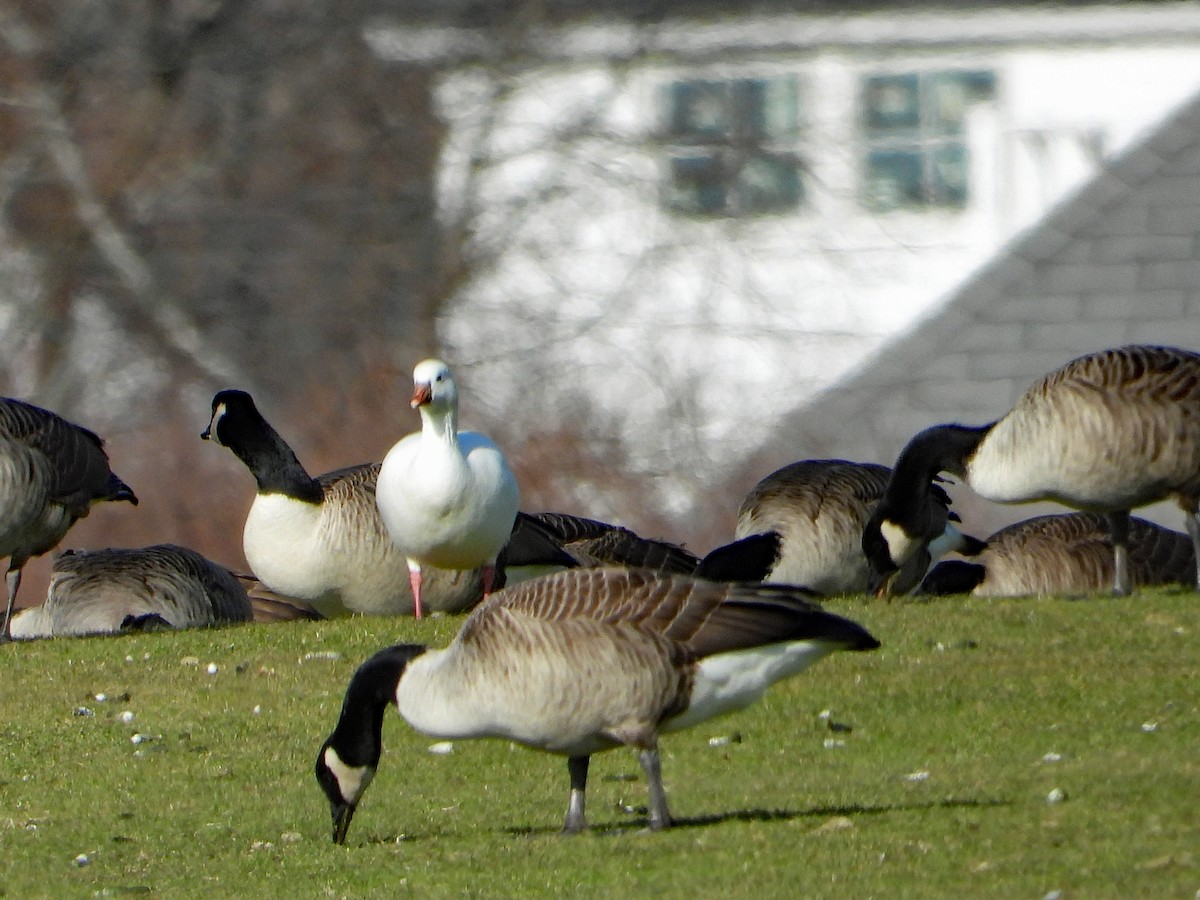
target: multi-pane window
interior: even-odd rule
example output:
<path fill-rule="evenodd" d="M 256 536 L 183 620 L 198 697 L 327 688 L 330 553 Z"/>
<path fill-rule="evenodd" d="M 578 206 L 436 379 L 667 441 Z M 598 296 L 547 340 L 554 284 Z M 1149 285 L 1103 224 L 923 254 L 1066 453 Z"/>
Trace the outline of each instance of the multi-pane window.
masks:
<path fill-rule="evenodd" d="M 800 121 L 798 78 L 791 76 L 771 78 L 701 79 L 676 81 L 666 87 L 664 135 L 669 149 L 663 202 L 672 209 L 693 215 L 742 216 L 779 212 L 796 208 L 803 199 L 802 165 L 797 149 Z"/>
<path fill-rule="evenodd" d="M 983 71 L 944 71 L 870 76 L 864 80 L 862 112 L 866 149 L 863 203 L 876 212 L 915 207 L 964 208 L 968 202 L 970 161 L 966 130 L 967 113 L 971 104 L 994 96 L 994 74 Z"/>

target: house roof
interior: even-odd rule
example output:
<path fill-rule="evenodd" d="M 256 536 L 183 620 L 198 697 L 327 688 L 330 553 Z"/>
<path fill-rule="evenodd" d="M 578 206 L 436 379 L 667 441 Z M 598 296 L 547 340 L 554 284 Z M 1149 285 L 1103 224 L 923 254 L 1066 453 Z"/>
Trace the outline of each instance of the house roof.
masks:
<path fill-rule="evenodd" d="M 939 422 L 985 423 L 1003 414 L 1035 379 L 1086 352 L 1127 343 L 1158 343 L 1200 349 L 1200 93 L 1182 105 L 1148 137 L 1103 167 L 1097 176 L 1006 247 L 910 331 L 892 342 L 860 369 L 784 418 L 746 471 L 747 483 L 787 461 L 803 458 L 834 456 L 891 463 L 907 440 L 920 429 Z M 1026 507 L 1007 520 L 1031 514 Z"/>

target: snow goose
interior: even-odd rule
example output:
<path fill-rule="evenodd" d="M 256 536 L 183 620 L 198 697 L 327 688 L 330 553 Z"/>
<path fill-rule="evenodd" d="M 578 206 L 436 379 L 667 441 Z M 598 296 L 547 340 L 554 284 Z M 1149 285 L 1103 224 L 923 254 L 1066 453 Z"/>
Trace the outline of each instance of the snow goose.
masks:
<path fill-rule="evenodd" d="M 101 440 L 94 432 L 72 423 L 50 411 L 16 399 L 0 398 L 0 558 L 8 558 L 7 604 L 0 641 L 8 640 L 13 609 L 25 562 L 55 547 L 75 522 L 88 514 L 92 505 L 102 501 L 127 501 L 135 505 L 139 502 L 131 489 L 112 472 Z"/>
<path fill-rule="evenodd" d="M 569 833 L 585 829 L 585 790 L 590 754 L 624 744 L 636 750 L 648 782 L 650 827 L 658 829 L 672 824 L 660 773 L 657 737 L 751 705 L 775 682 L 799 673 L 835 650 L 872 650 L 880 644 L 860 625 L 821 609 L 802 588 L 777 585 L 724 584 L 682 576 L 663 576 L 643 569 L 577 568 L 530 581 L 492 595 L 471 613 L 447 649 L 402 644 L 380 651 L 362 665 L 350 681 L 336 727 L 318 751 L 315 775 L 331 806 L 334 842 L 344 842 L 353 815 L 380 764 L 382 717 L 390 703 L 417 732 L 443 739 L 496 737 L 567 757 L 571 791 L 563 829 Z"/>
<path fill-rule="evenodd" d="M 919 527 L 928 513 L 927 485 L 938 472 L 946 471 L 963 478 L 981 497 L 1005 504 L 1050 499 L 1073 508 L 1107 515 L 1113 550 L 1114 594 L 1129 594 L 1128 538 L 1130 509 L 1171 497 L 1181 506 L 1194 548 L 1200 546 L 1200 354 L 1176 348 L 1134 345 L 1081 356 L 1033 384 L 1006 414 L 994 422 L 976 427 L 953 424 L 933 426 L 916 435 L 900 453 L 885 495 L 863 533 L 863 547 L 878 573 L 885 575 L 905 563 L 914 550 Z"/>
<path fill-rule="evenodd" d="M 886 489 L 892 470 L 882 465 L 833 459 L 795 461 L 767 475 L 748 492 L 739 509 L 735 535 L 742 538 L 769 530 L 777 531 L 782 539 L 778 562 L 765 577 L 767 581 L 803 585 L 822 595 L 868 592 L 878 587 L 862 547 L 861 535 L 871 514 Z M 953 523 L 958 516 L 950 511 L 950 499 L 942 487 L 932 481 L 926 486 L 927 518 L 920 528 L 926 552 L 913 554 L 903 570 L 885 586 L 889 592 L 904 593 L 917 586 L 931 562 L 950 550 L 972 555 L 984 546 L 977 539 L 961 533 Z"/>
<path fill-rule="evenodd" d="M 427 566 L 467 570 L 482 567 L 484 597 L 493 586 L 497 556 L 509 539 L 518 510 L 519 496 L 518 484 L 501 450 L 485 434 L 458 430 L 458 391 L 448 366 L 440 360 L 425 360 L 415 367 L 411 406 L 419 411 L 423 428 L 396 443 L 383 460 L 376 491 L 378 505 L 388 532 L 407 557 L 416 616 L 421 616 L 423 576 Z"/>
<path fill-rule="evenodd" d="M 756 534 L 717 548 L 701 558 L 675 543 L 643 537 L 625 527 L 574 515 L 554 512 L 530 513 L 518 513 L 509 543 L 501 554 L 509 584 L 562 568 L 612 566 L 646 568 L 661 574 L 688 574 L 716 581 L 762 581 L 777 560 L 780 540 L 775 532 Z M 550 549 L 557 549 L 563 556 L 566 565 L 549 562 Z M 520 568 L 521 574 L 514 579 L 512 570 Z"/>
<path fill-rule="evenodd" d="M 252 608 L 245 590 L 233 573 L 189 548 L 164 544 L 141 548 L 110 548 L 91 551 L 67 551 L 55 560 L 44 605 L 20 611 L 12 621 L 13 638 L 78 636 L 111 633 L 154 626 L 178 629 L 252 620 Z"/>
<path fill-rule="evenodd" d="M 311 604 L 325 616 L 360 614 L 387 615 L 412 613 L 414 606 L 404 555 L 389 537 L 374 498 L 380 463 L 358 464 L 312 478 L 286 442 L 259 412 L 250 394 L 239 390 L 222 390 L 213 397 L 211 421 L 200 437 L 230 449 L 253 474 L 258 488 L 243 528 L 243 552 L 255 576 L 270 590 Z M 425 601 L 432 608 L 453 613 L 472 607 L 482 596 L 479 572 L 431 571 Z"/>
<path fill-rule="evenodd" d="M 1096 513 L 1076 513 L 1040 516 L 1011 524 L 993 534 L 975 561 L 946 560 L 933 568 L 921 586 L 923 594 L 966 594 L 991 597 L 1018 596 L 1074 595 L 1110 589 L 1115 577 L 1112 544 L 1106 518 Z M 1132 579 L 1138 585 L 1189 584 L 1195 578 L 1196 564 L 1191 537 L 1137 517 L 1130 517 L 1128 560 Z"/>

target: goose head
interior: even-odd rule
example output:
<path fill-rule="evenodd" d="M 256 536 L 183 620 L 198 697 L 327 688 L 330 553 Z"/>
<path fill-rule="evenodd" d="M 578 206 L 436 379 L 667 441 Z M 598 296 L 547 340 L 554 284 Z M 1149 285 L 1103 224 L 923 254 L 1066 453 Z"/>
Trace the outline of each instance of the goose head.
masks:
<path fill-rule="evenodd" d="M 891 592 L 891 586 L 898 573 L 923 549 L 923 542 L 919 536 L 911 535 L 902 524 L 889 518 L 877 508 L 865 526 L 861 541 L 863 550 L 876 580 L 873 590 L 877 595 L 882 596 Z"/>
<path fill-rule="evenodd" d="M 245 431 L 249 423 L 261 420 L 261 416 L 249 394 L 239 390 L 222 390 L 213 397 L 210 423 L 199 436 L 203 439 L 209 440 L 221 446 L 231 447 L 238 442 L 238 435 Z"/>
<path fill-rule="evenodd" d="M 449 410 L 457 407 L 458 399 L 457 387 L 448 365 L 440 360 L 428 359 L 418 364 L 413 372 L 414 388 L 410 404 L 414 409 Z"/>
<path fill-rule="evenodd" d="M 380 651 L 361 665 L 354 675 L 347 690 L 338 722 L 333 732 L 322 745 L 315 762 L 315 776 L 330 805 L 332 820 L 332 838 L 335 843 L 344 843 L 353 816 L 378 767 L 382 751 L 382 722 L 387 706 L 396 702 L 397 689 L 410 661 L 426 651 L 424 645 L 396 645 Z"/>

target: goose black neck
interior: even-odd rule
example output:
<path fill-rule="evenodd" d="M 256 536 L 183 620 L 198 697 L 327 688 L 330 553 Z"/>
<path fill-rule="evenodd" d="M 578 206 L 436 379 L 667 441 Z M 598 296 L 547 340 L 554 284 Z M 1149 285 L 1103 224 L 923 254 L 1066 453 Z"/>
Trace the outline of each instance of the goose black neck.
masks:
<path fill-rule="evenodd" d="M 310 476 L 289 446 L 267 421 L 260 419 L 255 428 L 242 431 L 235 440 L 226 437 L 225 441 L 234 454 L 245 464 L 255 478 L 259 493 L 280 493 L 304 502 L 319 503 L 323 500 L 323 492 L 318 481 Z"/>
<path fill-rule="evenodd" d="M 885 497 L 886 502 L 909 502 L 925 492 L 935 477 L 941 472 L 947 472 L 960 477 L 965 475 L 968 460 L 995 423 L 980 426 L 967 426 L 951 424 L 933 426 L 917 434 L 904 448 L 896 461 Z"/>
<path fill-rule="evenodd" d="M 352 678 L 347 690 L 338 722 L 328 742 L 336 751 L 342 762 L 352 766 L 377 766 L 382 752 L 382 723 L 388 705 L 396 702 L 396 690 L 410 661 L 426 651 L 424 645 L 404 644 L 389 647 L 376 653 L 360 666 Z"/>

